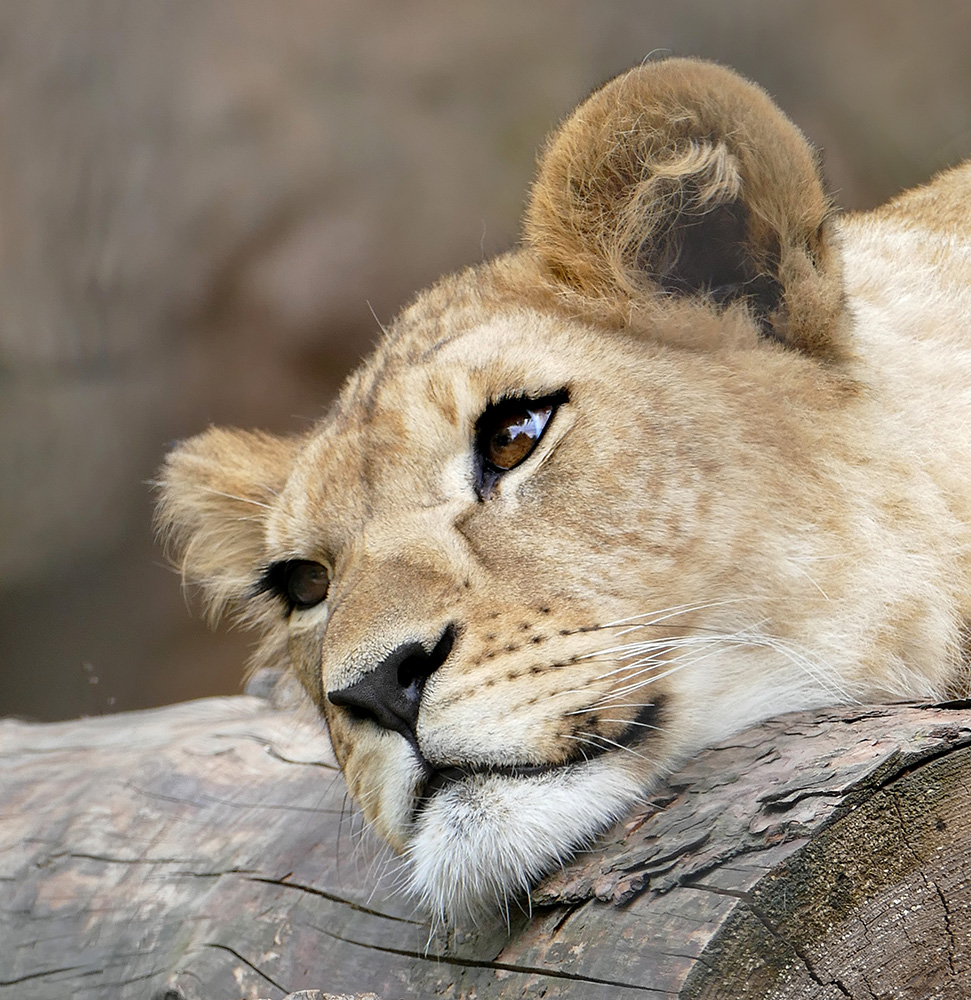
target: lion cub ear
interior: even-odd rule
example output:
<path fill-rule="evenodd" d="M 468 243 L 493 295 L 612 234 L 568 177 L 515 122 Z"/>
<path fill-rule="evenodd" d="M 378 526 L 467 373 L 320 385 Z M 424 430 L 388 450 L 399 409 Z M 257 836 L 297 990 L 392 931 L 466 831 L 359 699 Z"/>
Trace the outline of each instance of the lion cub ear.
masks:
<path fill-rule="evenodd" d="M 181 443 L 166 457 L 157 482 L 160 494 L 155 520 L 168 550 L 187 583 L 200 586 L 210 618 L 215 621 L 227 606 L 237 605 L 251 595 L 266 560 L 265 539 L 267 520 L 273 503 L 285 484 L 303 439 L 215 427 Z"/>
<path fill-rule="evenodd" d="M 674 59 L 639 66 L 608 83 L 580 105 L 551 138 L 542 156 L 526 213 L 523 236 L 556 280 L 587 297 L 630 300 L 701 296 L 715 304 L 741 302 L 750 310 L 763 335 L 815 355 L 837 356 L 842 290 L 839 255 L 827 223 L 830 212 L 814 154 L 803 136 L 761 89 L 718 65 L 691 60 Z"/>

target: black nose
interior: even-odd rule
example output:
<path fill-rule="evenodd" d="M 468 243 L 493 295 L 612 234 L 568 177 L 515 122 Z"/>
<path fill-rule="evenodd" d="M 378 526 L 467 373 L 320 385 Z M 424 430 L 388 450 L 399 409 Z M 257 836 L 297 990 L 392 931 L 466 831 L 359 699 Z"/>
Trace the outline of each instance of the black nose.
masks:
<path fill-rule="evenodd" d="M 442 633 L 434 647 L 429 651 L 419 642 L 409 642 L 401 644 L 361 679 L 347 688 L 328 692 L 327 697 L 332 704 L 347 708 L 357 717 L 371 720 L 386 729 L 398 732 L 411 742 L 416 743 L 415 731 L 422 695 L 427 678 L 445 662 L 454 643 L 455 628 L 450 624 Z"/>

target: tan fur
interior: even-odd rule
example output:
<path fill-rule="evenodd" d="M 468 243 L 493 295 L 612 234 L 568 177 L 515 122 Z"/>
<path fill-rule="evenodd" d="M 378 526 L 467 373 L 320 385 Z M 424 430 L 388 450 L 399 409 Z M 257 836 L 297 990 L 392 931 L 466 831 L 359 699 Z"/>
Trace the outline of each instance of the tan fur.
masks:
<path fill-rule="evenodd" d="M 214 608 L 235 607 L 265 634 L 258 658 L 291 665 L 325 716 L 351 791 L 375 829 L 413 861 L 413 888 L 447 918 L 517 891 L 636 802 L 654 778 L 685 754 L 769 714 L 846 700 L 936 699 L 968 693 L 966 653 L 971 598 L 971 166 L 960 167 L 873 213 L 842 218 L 830 211 L 809 146 L 761 90 L 711 63 L 671 60 L 634 69 L 596 92 L 561 126 L 542 157 L 527 212 L 521 248 L 440 282 L 405 310 L 323 420 L 301 439 L 213 429 L 177 448 L 163 470 L 160 515 L 186 579 L 205 590 Z M 455 645 L 425 683 L 413 741 L 328 701 L 327 693 L 347 691 L 408 642 L 430 650 L 450 627 Z M 509 398 L 538 399 L 566 392 L 534 452 L 483 498 L 475 490 L 475 426 L 488 405 Z M 326 602 L 287 614 L 278 596 L 257 591 L 267 567 L 292 559 L 318 561 L 332 576 Z M 457 766 L 469 772 L 429 800 L 419 804 L 427 773 Z M 504 768 L 557 764 L 549 773 L 510 775 Z M 649 704 L 651 727 L 630 736 Z"/>

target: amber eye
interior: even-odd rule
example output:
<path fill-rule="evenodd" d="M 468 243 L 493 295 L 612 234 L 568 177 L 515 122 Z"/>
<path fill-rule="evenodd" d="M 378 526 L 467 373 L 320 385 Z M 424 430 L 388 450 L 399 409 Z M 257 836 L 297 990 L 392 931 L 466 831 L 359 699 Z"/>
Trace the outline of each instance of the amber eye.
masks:
<path fill-rule="evenodd" d="M 286 597 L 295 608 L 308 608 L 320 603 L 326 597 L 329 587 L 329 575 L 327 569 L 317 562 L 302 560 L 294 560 L 285 564 L 283 583 Z"/>
<path fill-rule="evenodd" d="M 530 453 L 538 442 L 553 411 L 552 404 L 539 407 L 526 409 L 500 417 L 493 426 L 487 428 L 481 443 L 483 457 L 497 469 L 506 471 L 521 463 Z"/>
<path fill-rule="evenodd" d="M 479 464 L 477 489 L 483 498 L 488 497 L 500 476 L 523 462 L 532 452 L 540 440 L 557 406 L 566 399 L 565 391 L 552 396 L 534 400 L 524 399 L 508 400 L 491 406 L 481 415 L 476 428 L 476 451 Z"/>

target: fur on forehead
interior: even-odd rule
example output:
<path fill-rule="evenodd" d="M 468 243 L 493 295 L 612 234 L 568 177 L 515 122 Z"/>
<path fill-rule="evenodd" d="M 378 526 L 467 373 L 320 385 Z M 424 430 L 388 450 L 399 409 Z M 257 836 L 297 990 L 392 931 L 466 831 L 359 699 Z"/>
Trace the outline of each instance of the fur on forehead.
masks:
<path fill-rule="evenodd" d="M 743 303 L 719 306 L 704 297 L 678 298 L 667 295 L 646 295 L 636 299 L 617 297 L 599 299 L 559 285 L 532 251 L 520 250 L 445 278 L 423 292 L 397 317 L 370 359 L 350 378 L 333 412 L 336 416 L 363 402 L 367 406 L 383 386 L 406 372 L 419 372 L 454 357 L 460 366 L 484 374 L 489 367 L 498 378 L 495 392 L 514 395 L 518 377 L 524 394 L 533 394 L 551 371 L 559 372 L 552 379 L 564 377 L 556 345 L 570 343 L 585 350 L 592 363 L 604 349 L 614 352 L 623 339 L 643 346 L 646 341 L 693 351 L 727 352 L 770 349 Z"/>
<path fill-rule="evenodd" d="M 523 307 L 517 304 L 498 304 L 491 310 L 483 309 L 448 326 L 448 333 L 437 339 L 428 338 L 420 307 L 416 306 L 411 323 L 399 333 L 388 351 L 378 356 L 365 376 L 351 384 L 340 400 L 339 411 L 346 418 L 353 410 L 371 412 L 385 407 L 407 413 L 413 403 L 429 402 L 447 409 L 460 401 L 456 394 L 472 393 L 467 400 L 460 400 L 473 408 L 513 396 L 535 397 L 559 390 L 576 372 L 576 356 L 586 353 L 593 362 L 604 341 L 600 333 L 575 319 Z M 449 393 L 448 403 L 442 393 Z"/>

